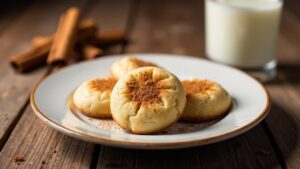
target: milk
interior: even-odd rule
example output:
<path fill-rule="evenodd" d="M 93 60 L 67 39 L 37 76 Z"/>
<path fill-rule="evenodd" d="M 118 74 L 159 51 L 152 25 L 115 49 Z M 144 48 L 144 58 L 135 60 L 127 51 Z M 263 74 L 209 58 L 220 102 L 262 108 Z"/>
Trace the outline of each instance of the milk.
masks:
<path fill-rule="evenodd" d="M 216 61 L 243 68 L 254 68 L 263 66 L 270 62 L 274 61 L 276 53 L 276 44 L 280 19 L 282 4 L 282 0 L 206 0 L 205 5 L 206 52 L 209 58 Z"/>

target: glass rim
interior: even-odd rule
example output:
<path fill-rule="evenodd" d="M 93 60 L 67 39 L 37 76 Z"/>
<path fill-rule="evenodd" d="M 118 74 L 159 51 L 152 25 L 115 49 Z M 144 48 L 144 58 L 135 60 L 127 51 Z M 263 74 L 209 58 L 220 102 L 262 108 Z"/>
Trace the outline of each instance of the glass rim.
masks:
<path fill-rule="evenodd" d="M 209 1 L 217 5 L 222 6 L 228 8 L 239 10 L 250 11 L 265 11 L 275 9 L 273 8 L 275 7 L 270 8 L 268 5 L 269 8 L 265 7 L 261 8 L 257 8 L 245 7 L 234 5 L 226 2 L 222 2 L 215 0 L 205 0 L 205 2 L 208 2 Z M 284 4 L 284 0 L 274 0 L 274 6 L 275 6 L 276 3 L 276 8 L 278 4 L 278 8 L 282 8 L 283 4 Z M 278 2 L 275 2 L 276 1 Z"/>

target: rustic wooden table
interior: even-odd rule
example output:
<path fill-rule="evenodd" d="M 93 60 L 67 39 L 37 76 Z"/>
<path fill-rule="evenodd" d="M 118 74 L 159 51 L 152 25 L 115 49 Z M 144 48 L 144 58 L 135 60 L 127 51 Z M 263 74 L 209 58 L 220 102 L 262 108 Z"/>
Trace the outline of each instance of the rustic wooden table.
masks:
<path fill-rule="evenodd" d="M 122 53 L 153 52 L 193 55 L 197 57 L 204 57 L 204 13 L 202 0 L 195 1 L 169 0 L 152 1 L 142 0 L 138 1 L 122 0 L 99 1 L 93 0 L 73 0 L 71 1 L 52 1 L 48 3 L 22 1 L 3 10 L 0 19 L 0 147 L 1 151 L 0 158 L 0 168 L 153 168 L 274 168 L 300 168 L 300 77 L 300 5 L 299 1 L 286 0 L 281 25 L 278 54 L 279 66 L 277 78 L 266 86 L 271 95 L 272 105 L 270 113 L 262 123 L 249 131 L 235 138 L 210 145 L 178 150 L 148 151 L 114 148 L 90 143 L 71 138 L 51 128 L 41 121 L 34 114 L 29 104 L 29 95 L 32 88 L 36 83 L 54 70 L 44 67 L 27 74 L 18 74 L 10 66 L 7 58 L 31 45 L 31 38 L 36 35 L 46 35 L 54 32 L 60 14 L 68 7 L 74 5 L 82 9 L 86 18 L 93 17 L 104 30 L 116 29 L 125 31 L 131 42 L 126 45 L 116 46 L 110 53 Z M 15 161 L 19 157 L 24 160 Z"/>

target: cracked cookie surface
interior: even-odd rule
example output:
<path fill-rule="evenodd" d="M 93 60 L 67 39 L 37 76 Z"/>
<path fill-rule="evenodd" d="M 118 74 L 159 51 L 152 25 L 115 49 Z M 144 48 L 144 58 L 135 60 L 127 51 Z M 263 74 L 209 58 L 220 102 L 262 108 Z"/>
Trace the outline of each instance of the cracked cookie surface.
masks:
<path fill-rule="evenodd" d="M 229 109 L 231 105 L 231 99 L 227 91 L 220 85 L 212 81 L 206 80 L 200 80 L 196 79 L 194 80 L 188 80 L 182 81 L 186 94 L 187 99 L 186 104 L 181 120 L 185 121 L 198 122 L 216 119 L 226 114 Z"/>
<path fill-rule="evenodd" d="M 73 98 L 73 102 L 76 108 L 81 112 L 86 115 L 91 117 L 106 118 L 111 118 L 110 102 L 110 98 L 111 92 L 113 88 L 116 83 L 116 80 L 111 78 L 99 78 L 97 79 L 89 80 L 85 82 L 78 87 L 74 93 Z"/>
<path fill-rule="evenodd" d="M 163 69 L 154 67 L 143 67 L 131 71 L 118 81 L 111 94 L 111 109 L 114 120 L 123 128 L 133 133 L 142 134 L 148 134 L 158 132 L 174 123 L 181 117 L 186 101 L 185 93 L 182 85 L 176 76 Z"/>

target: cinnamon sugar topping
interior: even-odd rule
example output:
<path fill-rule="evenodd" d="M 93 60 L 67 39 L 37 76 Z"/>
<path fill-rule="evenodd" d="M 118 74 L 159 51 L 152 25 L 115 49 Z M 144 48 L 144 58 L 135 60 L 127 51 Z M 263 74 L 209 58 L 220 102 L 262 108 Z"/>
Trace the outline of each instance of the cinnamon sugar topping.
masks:
<path fill-rule="evenodd" d="M 182 81 L 182 83 L 186 91 L 187 96 L 188 95 L 197 94 L 202 94 L 206 92 L 212 88 L 214 84 L 211 82 L 207 80 L 194 80 L 190 81 L 188 80 L 184 80 L 186 81 Z"/>
<path fill-rule="evenodd" d="M 92 80 L 90 83 L 90 84 L 92 87 L 93 88 L 99 91 L 112 91 L 112 90 L 116 83 L 116 80 L 112 78 L 108 78 L 106 79 L 100 79 Z"/>
<path fill-rule="evenodd" d="M 26 160 L 24 158 L 20 156 L 16 156 L 14 160 L 16 161 L 14 162 L 22 162 Z"/>
<path fill-rule="evenodd" d="M 140 104 L 147 104 L 145 103 L 151 104 L 156 103 L 160 101 L 159 96 L 159 87 L 157 83 L 153 80 L 151 75 L 145 73 L 140 76 L 140 79 L 135 79 L 131 81 L 127 84 L 129 90 L 129 94 L 128 97 L 130 100 L 138 102 Z"/>

